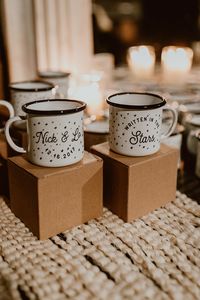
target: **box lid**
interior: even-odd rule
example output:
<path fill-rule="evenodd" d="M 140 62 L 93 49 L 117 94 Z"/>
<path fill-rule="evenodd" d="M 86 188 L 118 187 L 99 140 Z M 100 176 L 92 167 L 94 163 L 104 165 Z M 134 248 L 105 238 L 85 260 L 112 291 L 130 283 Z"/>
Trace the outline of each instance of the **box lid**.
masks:
<path fill-rule="evenodd" d="M 110 150 L 109 143 L 107 142 L 101 144 L 93 146 L 92 147 L 91 149 L 95 151 L 96 153 L 100 153 L 107 157 L 111 158 L 124 165 L 130 167 L 135 165 L 144 163 L 150 160 L 155 159 L 158 157 L 161 157 L 167 155 L 172 152 L 177 152 L 179 151 L 175 148 L 173 148 L 163 144 L 161 144 L 160 149 L 157 153 L 151 155 L 138 157 L 125 156 L 114 152 Z"/>
<path fill-rule="evenodd" d="M 81 168 L 83 165 L 87 165 L 98 161 L 102 161 L 102 159 L 95 155 L 91 153 L 85 151 L 83 159 L 79 162 L 75 164 L 64 167 L 55 167 L 57 168 L 51 167 L 42 167 L 35 165 L 31 163 L 27 160 L 25 155 L 20 156 L 16 156 L 8 159 L 8 161 L 9 161 L 22 168 L 22 169 L 35 177 L 40 178 L 44 178 L 57 174 L 61 174 L 67 172 L 71 172 L 72 170 Z"/>

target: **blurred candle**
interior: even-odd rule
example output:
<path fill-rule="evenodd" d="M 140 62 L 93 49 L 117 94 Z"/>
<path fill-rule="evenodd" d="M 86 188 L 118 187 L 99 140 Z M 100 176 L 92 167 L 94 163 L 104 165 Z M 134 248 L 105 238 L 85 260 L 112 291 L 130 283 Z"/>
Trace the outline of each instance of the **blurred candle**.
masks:
<path fill-rule="evenodd" d="M 169 46 L 163 48 L 161 58 L 162 67 L 165 78 L 170 80 L 174 80 L 174 79 L 178 80 L 188 74 L 191 68 L 192 64 L 193 56 L 193 52 L 191 48 L 187 47 L 181 47 Z"/>
<path fill-rule="evenodd" d="M 155 52 L 154 47 L 141 45 L 142 46 L 136 46 L 129 48 L 128 53 L 128 64 L 131 70 L 135 77 L 142 78 L 148 78 L 152 76 L 154 72 L 155 64 Z"/>
<path fill-rule="evenodd" d="M 106 86 L 110 86 L 109 85 L 112 80 L 112 78 L 114 67 L 114 58 L 113 54 L 109 53 L 98 53 L 94 55 L 92 59 L 92 67 L 94 71 L 98 71 L 102 72 L 103 78 Z"/>
<path fill-rule="evenodd" d="M 101 85 L 101 73 L 95 73 L 91 72 L 91 73 L 75 75 L 75 76 L 71 78 L 70 82 L 70 86 L 68 92 L 69 98 L 79 100 L 86 102 L 87 106 L 86 112 L 91 116 L 94 115 L 94 116 L 98 116 L 102 114 L 103 106 L 103 93 Z"/>

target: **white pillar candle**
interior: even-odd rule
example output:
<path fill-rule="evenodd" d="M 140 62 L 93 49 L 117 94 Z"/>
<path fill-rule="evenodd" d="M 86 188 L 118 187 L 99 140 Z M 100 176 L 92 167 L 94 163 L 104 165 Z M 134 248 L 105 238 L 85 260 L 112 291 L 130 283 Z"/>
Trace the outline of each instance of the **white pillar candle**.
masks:
<path fill-rule="evenodd" d="M 181 47 L 169 46 L 163 48 L 161 58 L 162 67 L 165 79 L 172 81 L 176 80 L 178 81 L 188 74 L 190 71 L 192 64 L 193 56 L 193 52 L 191 48 L 187 47 Z"/>
<path fill-rule="evenodd" d="M 155 64 L 155 52 L 154 47 L 141 45 L 142 46 L 136 46 L 129 48 L 128 53 L 128 64 L 131 70 L 135 77 L 142 78 L 148 78 L 152 76 L 154 72 Z"/>

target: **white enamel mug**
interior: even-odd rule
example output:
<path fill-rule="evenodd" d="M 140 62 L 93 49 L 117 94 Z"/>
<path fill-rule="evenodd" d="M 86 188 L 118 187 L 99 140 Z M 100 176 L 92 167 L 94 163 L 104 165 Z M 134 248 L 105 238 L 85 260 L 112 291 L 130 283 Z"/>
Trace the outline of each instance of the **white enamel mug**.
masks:
<path fill-rule="evenodd" d="M 169 136 L 175 129 L 177 122 L 177 111 L 171 107 L 166 105 L 166 101 L 159 95 L 148 93 L 143 93 L 125 92 L 111 95 L 107 98 L 107 102 L 109 105 L 109 141 L 110 149 L 118 153 L 129 156 L 144 156 L 152 154 L 159 150 L 161 140 Z M 172 121 L 166 133 L 161 133 L 162 115 L 163 109 L 171 111 L 172 115 Z"/>
<path fill-rule="evenodd" d="M 28 147 L 27 151 L 14 143 L 10 135 L 9 130 L 12 123 L 21 119 L 18 115 L 8 120 L 5 127 L 5 132 L 6 138 L 10 146 L 16 151 L 22 153 L 27 153 L 28 160 L 36 165 L 48 167 L 57 167 L 71 165 L 81 160 L 84 154 L 83 120 L 83 111 L 87 105 L 84 102 L 80 101 L 64 99 L 52 99 L 48 100 L 39 100 L 25 104 L 22 108 L 27 115 L 27 121 Z"/>
<path fill-rule="evenodd" d="M 41 99 L 50 99 L 54 97 L 53 93 L 54 85 L 51 83 L 43 81 L 35 80 L 32 81 L 16 82 L 11 83 L 9 87 L 10 88 L 11 98 L 11 102 L 14 108 L 15 114 L 16 115 L 25 116 L 25 114 L 23 110 L 22 111 L 22 106 L 26 103 Z"/>
<path fill-rule="evenodd" d="M 50 82 L 54 85 L 56 90 L 56 95 L 54 96 L 60 98 L 64 98 L 68 97 L 69 79 L 69 75 L 71 74 L 66 72 L 60 71 L 47 70 L 39 73 L 39 78 L 40 76 L 41 80 Z"/>

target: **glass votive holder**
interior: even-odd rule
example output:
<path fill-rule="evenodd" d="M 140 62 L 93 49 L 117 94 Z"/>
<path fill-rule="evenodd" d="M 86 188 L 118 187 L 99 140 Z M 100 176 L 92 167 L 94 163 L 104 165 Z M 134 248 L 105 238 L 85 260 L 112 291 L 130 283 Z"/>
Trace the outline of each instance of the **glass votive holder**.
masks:
<path fill-rule="evenodd" d="M 181 81 L 188 75 L 190 71 L 192 66 L 193 56 L 193 51 L 190 47 L 186 47 L 167 46 L 162 49 L 161 60 L 161 62 L 164 78 L 167 82 L 176 83 Z"/>
<path fill-rule="evenodd" d="M 128 51 L 127 59 L 128 61 L 128 65 L 135 78 L 144 79 L 142 78 L 147 79 L 151 78 L 154 74 L 155 64 L 155 50 L 153 46 L 143 45 L 139 45 L 141 46 L 134 46 L 129 48 Z"/>
<path fill-rule="evenodd" d="M 70 79 L 69 86 L 68 95 L 70 99 L 75 99 L 84 101 L 87 105 L 86 109 L 86 113 L 90 116 L 99 116 L 103 114 L 104 102 L 104 89 L 102 77 L 103 76 L 101 72 L 91 72 L 87 73 L 77 74 L 72 75 Z"/>
<path fill-rule="evenodd" d="M 114 68 L 114 58 L 113 54 L 109 53 L 98 53 L 94 55 L 92 59 L 92 69 L 95 71 L 99 71 L 103 72 L 103 76 L 106 82 L 109 83 L 112 79 L 113 72 Z"/>

